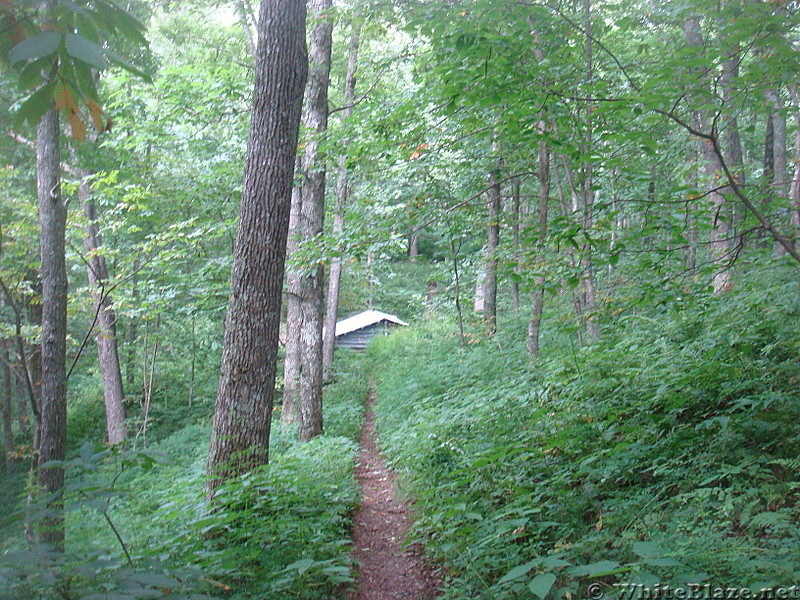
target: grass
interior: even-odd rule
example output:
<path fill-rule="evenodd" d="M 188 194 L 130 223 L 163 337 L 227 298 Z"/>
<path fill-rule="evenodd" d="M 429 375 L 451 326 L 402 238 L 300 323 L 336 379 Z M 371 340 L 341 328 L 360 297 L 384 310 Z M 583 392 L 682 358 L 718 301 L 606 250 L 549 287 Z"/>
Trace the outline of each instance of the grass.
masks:
<path fill-rule="evenodd" d="M 800 577 L 800 462 L 797 458 L 800 447 L 800 333 L 795 326 L 800 310 L 795 282 L 755 281 L 753 286 L 691 308 L 663 306 L 617 318 L 600 343 L 579 349 L 550 319 L 549 353 L 531 362 L 520 345 L 525 335 L 507 318 L 505 333 L 495 340 L 471 335 L 468 350 L 460 350 L 451 326 L 437 322 L 382 339 L 370 351 L 370 364 L 379 383 L 378 426 L 384 449 L 420 510 L 418 533 L 450 574 L 446 598 L 574 597 L 596 582 L 615 595 L 614 583 L 635 582 L 681 585 L 691 582 L 758 589 L 791 584 Z"/>

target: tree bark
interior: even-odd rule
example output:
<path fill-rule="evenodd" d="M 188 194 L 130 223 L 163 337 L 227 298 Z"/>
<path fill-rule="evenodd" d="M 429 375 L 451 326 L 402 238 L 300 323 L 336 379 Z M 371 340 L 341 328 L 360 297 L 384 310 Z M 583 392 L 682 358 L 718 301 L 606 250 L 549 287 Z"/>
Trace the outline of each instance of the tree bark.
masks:
<path fill-rule="evenodd" d="M 128 387 L 129 393 L 135 382 L 136 364 L 136 343 L 138 335 L 138 321 L 137 317 L 131 317 L 128 325 L 127 336 L 126 383 Z M 138 273 L 141 265 L 139 257 L 135 257 L 133 265 L 134 273 L 132 277 L 132 299 L 134 306 L 138 306 L 139 296 L 139 288 Z"/>
<path fill-rule="evenodd" d="M 494 158 L 495 163 L 490 171 L 489 178 L 489 186 L 487 192 L 487 215 L 488 219 L 487 230 L 486 261 L 485 277 L 483 284 L 483 315 L 489 331 L 495 333 L 497 326 L 497 282 L 498 260 L 497 255 L 499 244 L 501 198 L 500 175 L 500 158 Z M 492 145 L 492 151 L 495 156 L 499 156 L 500 146 L 496 139 Z"/>
<path fill-rule="evenodd" d="M 587 335 L 594 340 L 600 340 L 600 332 L 599 321 L 596 309 L 596 299 L 592 260 L 592 246 L 588 243 L 584 243 L 581 262 L 583 271 L 584 307 L 587 317 Z M 594 163 L 587 159 L 584 163 L 584 175 L 581 183 L 582 189 L 583 227 L 586 236 L 593 230 L 594 191 L 593 186 Z M 584 25 L 586 33 L 585 49 L 586 59 L 586 82 L 591 86 L 593 79 L 593 54 L 591 30 L 591 0 L 584 0 Z M 593 127 L 592 123 L 594 107 L 589 103 L 586 107 L 586 129 L 585 152 L 586 156 L 591 156 L 593 149 Z"/>
<path fill-rule="evenodd" d="M 3 461 L 6 474 L 11 474 L 14 469 L 14 465 L 12 456 L 14 448 L 13 425 L 12 398 L 12 381 L 11 370 L 9 364 L 8 342 L 5 340 L 0 340 L 0 362 L 2 362 L 3 390 L 2 406 L 3 420 Z"/>
<path fill-rule="evenodd" d="M 789 182 L 787 163 L 787 126 L 783 100 L 778 89 L 769 89 L 765 91 L 766 100 L 770 107 L 773 126 L 772 145 L 773 169 L 772 175 L 771 188 L 769 196 L 778 200 L 778 202 L 785 201 L 789 196 Z M 783 255 L 786 251 L 780 242 L 774 241 L 774 250 L 776 254 Z"/>
<path fill-rule="evenodd" d="M 210 495 L 226 479 L 236 476 L 268 461 L 270 433 L 290 202 L 303 93 L 308 69 L 305 41 L 306 8 L 304 0 L 263 0 L 261 5 L 252 113 L 243 183 L 243 194 L 235 246 L 218 393 L 210 443 L 208 465 Z"/>
<path fill-rule="evenodd" d="M 795 249 L 800 251 L 800 102 L 798 95 L 797 86 L 791 85 L 790 92 L 794 116 L 795 133 L 794 146 L 794 170 L 790 188 L 790 236 L 794 241 Z"/>
<path fill-rule="evenodd" d="M 324 222 L 326 176 L 325 157 L 319 146 L 327 131 L 328 115 L 328 92 L 330 76 L 332 41 L 332 0 L 311 0 L 310 7 L 315 22 L 311 35 L 309 54 L 309 74 L 306 89 L 306 106 L 303 122 L 310 135 L 305 145 L 302 168 L 303 172 L 300 229 L 303 241 L 310 242 L 322 234 Z M 324 289 L 324 272 L 321 264 L 316 264 L 308 273 L 300 277 L 300 364 L 298 406 L 298 438 L 304 442 L 323 432 L 322 398 L 323 363 L 322 340 Z"/>
<path fill-rule="evenodd" d="M 125 421 L 124 392 L 117 342 L 116 317 L 112 302 L 104 289 L 109 278 L 105 258 L 101 250 L 102 245 L 97 218 L 97 208 L 90 194 L 90 190 L 85 178 L 90 174 L 82 169 L 82 180 L 78 187 L 78 196 L 86 222 L 84 229 L 84 247 L 87 257 L 87 275 L 97 319 L 97 332 L 95 337 L 103 386 L 106 420 L 107 440 L 109 444 L 119 444 L 125 441 L 127 434 Z"/>
<path fill-rule="evenodd" d="M 336 258 L 331 262 L 326 306 L 325 333 L 323 340 L 323 367 L 324 373 L 328 371 L 333 361 L 335 342 L 335 328 L 338 316 L 338 306 L 343 263 L 342 258 Z M 345 123 L 351 115 L 355 92 L 361 29 L 360 23 L 355 23 L 351 34 L 348 55 L 348 67 L 346 77 L 343 101 L 345 107 L 342 115 L 342 119 Z M 347 165 L 348 154 L 344 151 L 339 158 L 336 191 L 336 201 L 332 231 L 335 235 L 339 235 L 343 232 L 345 213 L 349 192 Z"/>
<path fill-rule="evenodd" d="M 734 174 L 738 185 L 743 186 L 745 182 L 744 160 L 737 116 L 735 112 L 728 120 L 725 130 L 724 150 L 725 160 Z M 739 76 L 739 64 L 737 56 L 731 55 L 723 63 L 722 77 L 721 79 L 723 104 L 730 105 L 734 100 L 734 87 Z M 744 211 L 738 211 L 733 206 L 730 217 L 730 223 L 735 230 L 738 245 L 743 247 L 744 239 L 741 233 Z M 725 193 L 731 193 L 730 189 L 726 188 Z"/>
<path fill-rule="evenodd" d="M 721 162 L 712 144 L 702 142 L 702 156 L 705 164 L 706 182 L 710 189 L 706 197 L 710 202 L 712 226 L 709 242 L 709 250 L 714 268 L 712 276 L 713 293 L 718 294 L 732 287 L 729 261 L 731 257 L 730 225 L 726 211 L 726 201 L 724 196 L 717 188 L 717 181 L 723 170 Z M 689 17 L 684 22 L 684 30 L 687 46 L 699 49 L 703 47 L 703 42 L 699 17 Z M 706 110 L 699 108 L 692 108 L 692 116 L 696 129 L 706 131 L 709 126 L 709 118 Z M 701 84 L 707 84 L 707 69 L 697 73 Z M 692 104 L 701 105 L 703 100 L 693 99 Z"/>
<path fill-rule="evenodd" d="M 535 269 L 540 270 L 542 267 L 544 243 L 547 232 L 548 212 L 551 181 L 550 176 L 550 153 L 546 142 L 542 140 L 538 144 L 538 164 L 539 198 L 537 210 L 538 218 L 536 259 Z M 544 292 L 545 278 L 538 274 L 535 278 L 535 286 L 533 298 L 531 316 L 528 327 L 528 351 L 533 356 L 538 356 L 540 349 L 540 329 L 544 303 Z M 544 135 L 546 126 L 544 121 L 540 121 L 538 125 L 540 134 Z"/>
<path fill-rule="evenodd" d="M 37 182 L 39 213 L 42 292 L 41 375 L 40 425 L 38 471 L 38 483 L 48 496 L 48 507 L 55 515 L 42 519 L 39 533 L 41 541 L 63 551 L 65 536 L 61 493 L 64 483 L 64 467 L 45 468 L 46 462 L 63 460 L 65 456 L 67 411 L 66 362 L 66 319 L 68 286 L 65 253 L 66 206 L 61 195 L 60 182 L 60 130 L 58 113 L 52 107 L 45 114 L 37 128 Z"/>
<path fill-rule="evenodd" d="M 300 331 L 301 327 L 300 316 L 300 275 L 296 270 L 290 269 L 286 275 L 287 298 L 286 303 L 286 337 L 284 361 L 284 383 L 281 414 L 281 426 L 285 429 L 297 422 L 297 402 L 299 386 L 300 366 Z M 287 241 L 287 256 L 291 257 L 297 247 L 301 205 L 301 189 L 298 185 L 292 189 L 289 222 L 289 231 Z M 300 171 L 301 164 L 298 156 L 296 163 L 296 170 Z"/>
<path fill-rule="evenodd" d="M 257 50 L 252 28 L 250 16 L 250 12 L 248 5 L 250 0 L 237 0 L 235 6 L 240 23 L 250 55 L 254 64 L 257 59 Z"/>

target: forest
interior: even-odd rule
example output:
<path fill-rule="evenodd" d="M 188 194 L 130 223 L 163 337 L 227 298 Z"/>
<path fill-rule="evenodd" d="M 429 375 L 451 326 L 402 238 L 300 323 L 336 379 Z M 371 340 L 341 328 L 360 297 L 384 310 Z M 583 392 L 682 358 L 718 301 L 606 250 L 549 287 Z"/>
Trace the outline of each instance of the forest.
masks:
<path fill-rule="evenodd" d="M 0 430 L 0 600 L 280 599 L 355 600 L 800 599 L 800 2 L 784 0 L 0 0 Z M 363 352 L 345 347 L 342 320 L 379 314 L 362 332 L 376 333 Z"/>

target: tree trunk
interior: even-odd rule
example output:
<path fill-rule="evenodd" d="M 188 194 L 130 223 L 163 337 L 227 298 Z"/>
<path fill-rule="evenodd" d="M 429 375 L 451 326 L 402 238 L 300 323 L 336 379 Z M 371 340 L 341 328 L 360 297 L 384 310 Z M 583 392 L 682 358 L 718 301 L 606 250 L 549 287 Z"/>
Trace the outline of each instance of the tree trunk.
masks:
<path fill-rule="evenodd" d="M 461 304 L 460 283 L 460 279 L 458 267 L 458 252 L 455 243 L 451 238 L 450 243 L 450 247 L 452 259 L 455 302 L 459 331 L 459 343 L 462 350 L 465 346 L 465 338 L 463 314 Z"/>
<path fill-rule="evenodd" d="M 306 8 L 304 0 L 263 0 L 261 5 L 251 124 L 243 182 L 243 193 L 235 247 L 218 392 L 210 442 L 208 465 L 210 495 L 226 479 L 236 476 L 268 461 L 270 432 L 290 202 L 303 93 L 308 69 L 305 41 Z"/>
<path fill-rule="evenodd" d="M 0 340 L 0 362 L 2 362 L 3 388 L 2 408 L 3 418 L 3 461 L 6 474 L 11 474 L 14 469 L 14 465 L 12 456 L 14 448 L 13 425 L 12 398 L 12 381 L 11 370 L 9 364 L 8 342 L 5 340 Z"/>
<path fill-rule="evenodd" d="M 247 4 L 249 4 L 249 0 L 237 0 L 235 6 L 240 23 L 250 55 L 254 64 L 257 59 L 257 54 L 256 43 L 254 37 Z"/>
<path fill-rule="evenodd" d="M 721 161 L 711 143 L 701 143 L 706 175 L 706 184 L 710 187 L 707 197 L 710 202 L 712 226 L 709 242 L 710 259 L 714 266 L 712 281 L 714 293 L 718 294 L 732 287 L 729 261 L 731 257 L 730 225 L 726 211 L 726 201 L 724 196 L 717 188 L 719 174 L 723 172 Z M 702 48 L 703 42 L 699 17 L 689 17 L 684 22 L 684 31 L 688 47 Z M 695 107 L 692 111 L 692 117 L 695 127 L 705 132 L 709 125 L 709 118 L 706 110 Z M 703 70 L 698 73 L 701 82 L 707 83 L 707 70 Z M 693 104 L 700 105 L 702 100 L 692 100 Z"/>
<path fill-rule="evenodd" d="M 412 232 L 409 238 L 408 249 L 409 262 L 416 262 L 419 255 L 419 231 L 415 229 Z"/>
<path fill-rule="evenodd" d="M 135 316 L 130 318 L 127 334 L 126 382 L 129 392 L 133 387 L 135 382 L 136 364 L 136 342 L 138 335 L 138 320 Z M 133 264 L 132 289 L 132 301 L 134 306 L 138 306 L 139 300 L 139 291 L 138 272 L 140 268 L 140 259 L 136 257 Z"/>
<path fill-rule="evenodd" d="M 787 128 L 786 117 L 784 113 L 784 104 L 778 89 L 769 89 L 764 92 L 771 111 L 773 127 L 772 143 L 773 171 L 769 197 L 774 198 L 780 203 L 786 200 L 789 196 L 789 182 L 787 164 Z M 774 241 L 774 250 L 777 255 L 785 255 L 785 249 L 780 242 Z"/>
<path fill-rule="evenodd" d="M 102 244 L 97 219 L 97 210 L 85 178 L 90 174 L 85 171 L 81 171 L 82 180 L 78 187 L 78 196 L 86 222 L 84 230 L 84 247 L 87 258 L 87 274 L 93 300 L 97 323 L 96 343 L 103 386 L 106 417 L 107 440 L 109 444 L 119 444 L 124 442 L 127 435 L 125 421 L 124 392 L 117 344 L 116 317 L 112 302 L 105 290 L 108 274 L 105 258 L 101 249 Z"/>
<path fill-rule="evenodd" d="M 542 267 L 544 244 L 547 231 L 549 199 L 551 182 L 550 177 L 550 156 L 548 146 L 544 140 L 538 142 L 538 169 L 537 173 L 539 184 L 538 219 L 536 261 L 534 268 L 539 271 Z M 544 302 L 544 290 L 545 278 L 538 274 L 535 278 L 535 287 L 532 306 L 531 316 L 528 327 L 528 351 L 533 356 L 538 356 L 540 348 L 540 328 Z M 544 135 L 546 128 L 545 122 L 540 120 L 538 127 L 540 134 Z"/>
<path fill-rule="evenodd" d="M 791 85 L 790 91 L 794 116 L 795 131 L 794 150 L 794 171 L 791 183 L 790 192 L 790 204 L 791 208 L 790 217 L 790 236 L 794 241 L 795 249 L 800 251 L 800 104 L 796 85 Z"/>
<path fill-rule="evenodd" d="M 724 159 L 729 166 L 739 186 L 743 186 L 745 182 L 745 177 L 743 153 L 736 112 L 729 119 L 725 129 L 724 152 Z M 723 62 L 722 79 L 721 77 L 723 103 L 730 104 L 734 101 L 734 86 L 739 75 L 739 63 L 735 54 Z M 733 209 L 729 218 L 733 231 L 736 235 L 737 245 L 741 248 L 744 244 L 744 239 L 741 233 L 744 211 L 737 211 Z M 725 193 L 730 194 L 733 190 L 726 188 Z"/>
<path fill-rule="evenodd" d="M 490 332 L 495 332 L 497 327 L 497 282 L 498 260 L 497 255 L 499 244 L 501 199 L 500 176 L 500 159 L 495 157 L 495 164 L 492 168 L 489 175 L 489 187 L 487 191 L 487 218 L 488 216 L 486 255 L 486 268 L 484 282 L 484 298 L 483 315 L 487 326 Z M 492 152 L 497 157 L 500 150 L 499 143 L 495 140 L 492 145 Z"/>
<path fill-rule="evenodd" d="M 342 258 L 336 258 L 331 262 L 327 298 L 325 324 L 325 333 L 323 341 L 323 369 L 327 372 L 333 361 L 335 342 L 335 328 L 338 316 L 338 306 L 343 263 Z M 353 29 L 350 40 L 348 56 L 348 66 L 345 84 L 343 103 L 345 107 L 341 119 L 346 123 L 352 112 L 351 104 L 354 102 L 361 27 L 359 23 L 355 23 Z M 333 235 L 340 235 L 344 228 L 344 218 L 349 192 L 347 166 L 347 153 L 343 152 L 339 158 L 336 191 L 336 201 L 333 225 Z"/>
<path fill-rule="evenodd" d="M 66 371 L 66 323 L 68 286 L 65 253 L 66 206 L 61 195 L 60 182 L 60 130 L 58 113 L 51 107 L 44 116 L 37 129 L 37 182 L 39 213 L 42 291 L 41 376 L 39 459 L 38 483 L 49 498 L 48 507 L 55 515 L 42 519 L 39 532 L 41 541 L 63 551 L 65 536 L 61 492 L 64 482 L 64 467 L 43 468 L 49 461 L 61 461 L 65 458 L 67 402 Z"/>
<path fill-rule="evenodd" d="M 311 0 L 310 5 L 314 20 L 309 53 L 309 73 L 306 91 L 306 105 L 303 122 L 310 135 L 304 147 L 300 230 L 303 241 L 310 242 L 322 234 L 324 222 L 326 171 L 324 153 L 319 149 L 327 130 L 328 116 L 328 94 L 331 61 L 333 17 L 331 13 L 332 0 Z M 321 264 L 316 264 L 309 273 L 300 277 L 300 367 L 298 405 L 298 436 L 301 441 L 306 441 L 322 433 L 322 377 L 323 371 L 322 338 L 324 291 L 324 272 Z"/>
<path fill-rule="evenodd" d="M 594 340 L 600 339 L 600 332 L 599 321 L 596 309 L 596 299 L 592 261 L 592 248 L 590 243 L 584 243 L 581 262 L 583 271 L 582 278 L 584 297 L 584 308 L 587 315 L 587 335 Z M 587 237 L 593 230 L 593 217 L 594 197 L 593 180 L 594 164 L 587 159 L 584 163 L 584 171 L 581 183 L 582 189 L 583 229 Z M 584 25 L 586 33 L 585 47 L 586 59 L 586 82 L 591 86 L 593 79 L 593 53 L 591 31 L 591 0 L 584 0 Z M 584 154 L 589 157 L 593 150 L 593 127 L 592 123 L 594 107 L 589 102 L 586 107 L 586 134 Z"/>
<path fill-rule="evenodd" d="M 515 177 L 512 183 L 512 254 L 515 265 L 514 270 L 515 275 L 518 275 L 520 271 L 519 264 L 520 255 L 519 251 L 520 243 L 520 210 L 521 206 L 520 177 Z M 512 307 L 515 312 L 519 311 L 520 305 L 520 293 L 519 282 L 516 278 L 512 278 Z"/>
<path fill-rule="evenodd" d="M 281 426 L 285 429 L 297 422 L 297 402 L 299 386 L 300 366 L 300 332 L 301 328 L 300 315 L 300 274 L 295 270 L 289 270 L 286 275 L 287 298 L 286 303 L 286 337 L 284 361 L 284 383 L 281 414 Z M 292 189 L 287 244 L 287 256 L 291 257 L 297 246 L 298 241 L 301 204 L 301 188 L 296 186 Z M 296 170 L 300 171 L 301 164 L 299 156 L 296 162 Z"/>

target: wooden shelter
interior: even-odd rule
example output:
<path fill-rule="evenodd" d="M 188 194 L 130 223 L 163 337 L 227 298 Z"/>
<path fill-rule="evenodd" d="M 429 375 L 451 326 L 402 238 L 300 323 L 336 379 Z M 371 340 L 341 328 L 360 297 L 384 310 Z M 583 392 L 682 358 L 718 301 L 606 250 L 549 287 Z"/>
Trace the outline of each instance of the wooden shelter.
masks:
<path fill-rule="evenodd" d="M 374 310 L 368 310 L 340 321 L 336 324 L 335 339 L 337 347 L 348 348 L 359 350 L 364 350 L 371 339 L 377 335 L 387 335 L 391 329 L 400 326 L 408 326 L 409 324 L 393 315 Z"/>

